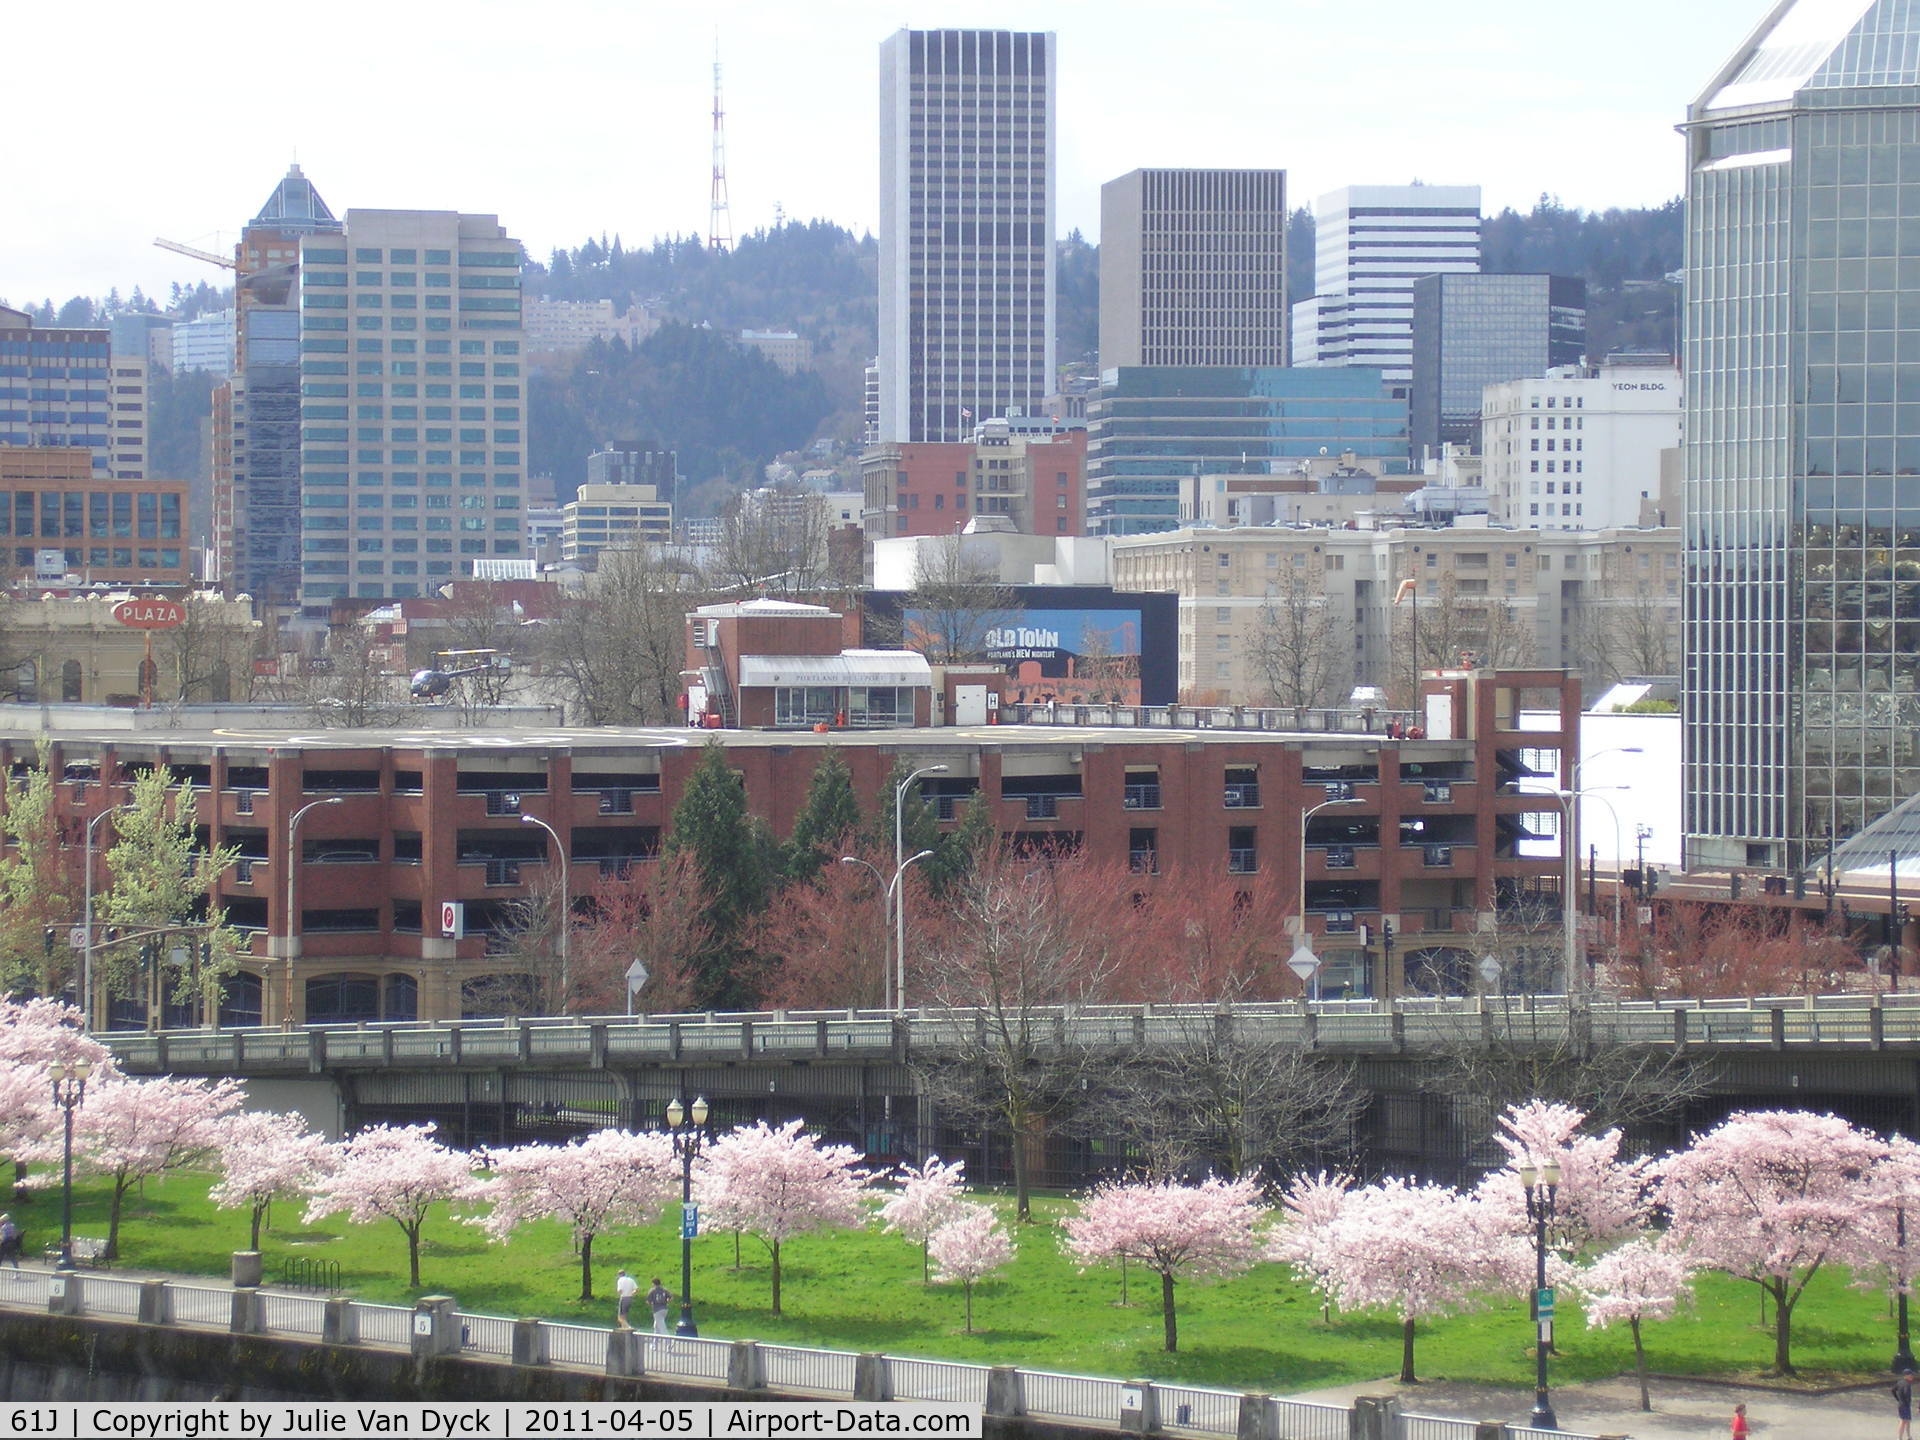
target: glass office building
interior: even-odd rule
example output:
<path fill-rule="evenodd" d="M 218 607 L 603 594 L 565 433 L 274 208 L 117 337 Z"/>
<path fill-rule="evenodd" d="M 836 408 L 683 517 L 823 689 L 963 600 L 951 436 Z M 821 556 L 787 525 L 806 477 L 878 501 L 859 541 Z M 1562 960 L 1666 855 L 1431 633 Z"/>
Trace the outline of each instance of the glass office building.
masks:
<path fill-rule="evenodd" d="M 1778 5 L 1688 110 L 1685 713 L 1687 862 L 1693 866 L 1804 866 L 1920 789 L 1920 7 L 1911 0 L 1796 0 Z"/>
<path fill-rule="evenodd" d="M 1540 274 L 1472 274 L 1432 274 L 1416 280 L 1413 288 L 1411 430 L 1414 453 L 1436 452 L 1444 442 L 1479 447 L 1482 395 L 1488 385 L 1544 376 L 1549 369 L 1580 364 L 1586 351 L 1585 282 L 1578 278 Z"/>
<path fill-rule="evenodd" d="M 1405 472 L 1408 452 L 1407 404 L 1392 394 L 1378 369 L 1363 367 L 1324 368 L 1144 366 L 1108 370 L 1097 398 L 1089 404 L 1088 483 L 1088 531 L 1096 535 L 1129 535 L 1178 527 L 1180 479 L 1187 476 L 1231 474 L 1292 474 L 1308 459 L 1350 452 L 1360 459 L 1384 461 L 1386 470 Z"/>

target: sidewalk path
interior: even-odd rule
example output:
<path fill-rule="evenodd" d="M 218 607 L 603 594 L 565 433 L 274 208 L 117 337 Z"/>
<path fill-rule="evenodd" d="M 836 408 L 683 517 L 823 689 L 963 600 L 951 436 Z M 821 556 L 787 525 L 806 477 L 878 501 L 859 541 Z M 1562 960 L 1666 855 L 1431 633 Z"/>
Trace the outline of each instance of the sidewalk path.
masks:
<path fill-rule="evenodd" d="M 1729 1435 L 1733 1405 L 1745 1402 L 1754 1440 L 1892 1440 L 1898 1426 L 1887 1382 L 1864 1390 L 1820 1397 L 1700 1382 L 1651 1380 L 1652 1414 L 1639 1410 L 1637 1384 L 1631 1375 L 1602 1382 L 1555 1387 L 1550 1396 L 1561 1428 L 1592 1435 L 1627 1435 L 1636 1440 L 1701 1440 Z M 1286 1398 L 1345 1404 L 1358 1395 L 1397 1394 L 1405 1412 L 1525 1424 L 1532 1407 L 1532 1391 L 1441 1381 L 1407 1385 L 1385 1380 L 1301 1393 Z"/>

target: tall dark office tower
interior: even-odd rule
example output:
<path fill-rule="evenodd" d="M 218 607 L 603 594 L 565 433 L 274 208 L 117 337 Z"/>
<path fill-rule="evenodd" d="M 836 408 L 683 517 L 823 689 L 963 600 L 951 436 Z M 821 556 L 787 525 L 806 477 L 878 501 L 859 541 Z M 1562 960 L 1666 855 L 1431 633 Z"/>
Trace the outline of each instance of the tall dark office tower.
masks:
<path fill-rule="evenodd" d="M 1288 218 L 1284 170 L 1138 169 L 1103 185 L 1100 244 L 1100 368 L 1170 365 L 1285 366 L 1287 362 L 1286 235 Z"/>
<path fill-rule="evenodd" d="M 234 372 L 216 409 L 222 417 L 214 463 L 214 541 L 219 569 L 231 586 L 266 606 L 289 607 L 297 601 L 301 566 L 301 422 L 300 321 L 297 291 L 301 237 L 340 231 L 341 224 L 295 164 L 243 231 L 237 250 Z"/>
<path fill-rule="evenodd" d="M 1579 364 L 1586 350 L 1585 284 L 1578 278 L 1533 274 L 1429 274 L 1413 282 L 1411 436 L 1415 460 L 1446 442 L 1479 446 L 1482 393 L 1487 385 L 1543 376 L 1549 368 Z"/>
<path fill-rule="evenodd" d="M 1920 10 L 1907 0 L 1782 0 L 1712 79 L 1687 114 L 1686 557 L 1684 727 L 1686 859 L 1696 867 L 1809 864 L 1833 838 L 1850 835 L 1920 789 L 1920 99 Z"/>
<path fill-rule="evenodd" d="M 881 44 L 881 111 L 879 440 L 953 442 L 969 436 L 976 422 L 1015 413 L 1038 414 L 1054 385 L 1055 37 L 1050 33 L 959 30 L 901 30 Z"/>

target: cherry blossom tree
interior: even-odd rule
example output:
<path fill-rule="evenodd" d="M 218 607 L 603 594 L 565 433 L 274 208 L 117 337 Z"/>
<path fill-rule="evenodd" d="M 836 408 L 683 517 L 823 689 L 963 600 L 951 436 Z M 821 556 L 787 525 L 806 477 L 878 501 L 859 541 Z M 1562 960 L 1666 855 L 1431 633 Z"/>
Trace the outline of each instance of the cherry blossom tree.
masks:
<path fill-rule="evenodd" d="M 1335 1268 L 1332 1249 L 1333 1227 L 1342 1214 L 1352 1185 L 1352 1177 L 1322 1171 L 1312 1175 L 1297 1175 L 1283 1197 L 1281 1219 L 1270 1233 L 1266 1258 L 1288 1265 L 1323 1297 L 1323 1318 L 1330 1302 Z"/>
<path fill-rule="evenodd" d="M 250 1213 L 250 1250 L 259 1251 L 262 1225 L 271 1203 L 277 1198 L 302 1195 L 328 1155 L 326 1138 L 308 1128 L 300 1116 L 274 1112 L 242 1111 L 228 1117 L 221 1129 L 217 1144 L 222 1177 L 209 1193 L 214 1204 L 222 1208 L 247 1208 Z"/>
<path fill-rule="evenodd" d="M 1010 1265 L 1014 1255 L 1014 1243 L 989 1206 L 959 1199 L 950 1217 L 933 1232 L 927 1245 L 934 1265 L 934 1278 L 942 1283 L 961 1282 L 965 1291 L 965 1331 L 972 1333 L 972 1304 L 974 1284 Z"/>
<path fill-rule="evenodd" d="M 1900 1134 L 1889 1138 L 1887 1159 L 1875 1167 L 1867 1192 L 1868 1206 L 1859 1223 L 1850 1229 L 1843 1254 L 1839 1255 L 1851 1269 L 1856 1286 L 1884 1286 L 1890 1294 L 1911 1296 L 1920 1266 L 1920 1145 Z"/>
<path fill-rule="evenodd" d="M 825 1144 L 816 1136 L 803 1132 L 801 1120 L 793 1120 L 775 1128 L 762 1121 L 735 1130 L 715 1141 L 699 1160 L 696 1175 L 700 1203 L 716 1228 L 729 1228 L 758 1237 L 768 1248 L 771 1259 L 771 1305 L 773 1315 L 781 1315 L 781 1265 L 783 1244 L 796 1235 L 832 1228 L 858 1228 L 866 1219 L 860 1201 L 869 1176 L 858 1167 L 862 1157 L 850 1146 Z"/>
<path fill-rule="evenodd" d="M 1574 1275 L 1573 1284 L 1583 1297 L 1585 1318 L 1589 1328 L 1603 1328 L 1623 1319 L 1629 1323 L 1634 1342 L 1641 1410 L 1651 1411 L 1641 1322 L 1670 1318 L 1679 1304 L 1691 1296 L 1690 1269 L 1684 1256 L 1643 1236 L 1632 1239 L 1602 1255 Z"/>
<path fill-rule="evenodd" d="M 1517 1282 L 1532 1269 L 1531 1247 L 1509 1233 L 1481 1200 L 1446 1187 L 1394 1179 L 1351 1191 L 1330 1227 L 1324 1252 L 1329 1293 L 1344 1310 L 1385 1308 L 1398 1314 L 1402 1328 L 1401 1382 L 1415 1383 L 1415 1334 L 1419 1320 L 1456 1313 L 1478 1302 L 1484 1291 Z"/>
<path fill-rule="evenodd" d="M 1098 1186 L 1084 1201 L 1078 1215 L 1063 1222 L 1066 1249 L 1082 1267 L 1110 1259 L 1139 1262 L 1160 1276 L 1164 1347 L 1169 1354 L 1177 1351 L 1176 1279 L 1225 1278 L 1241 1273 L 1262 1258 L 1263 1242 L 1258 1232 L 1264 1216 L 1252 1179 L 1226 1181 L 1211 1177 L 1195 1186 L 1175 1183 L 1111 1183 Z"/>
<path fill-rule="evenodd" d="M 1598 1135 L 1581 1133 L 1587 1114 L 1574 1106 L 1537 1099 L 1507 1108 L 1494 1139 L 1509 1156 L 1510 1167 L 1486 1177 L 1478 1191 L 1516 1233 L 1532 1233 L 1517 1169 L 1528 1164 L 1539 1169 L 1557 1163 L 1560 1175 L 1551 1237 L 1562 1260 L 1638 1233 L 1648 1221 L 1651 1161 L 1620 1159 L 1621 1131 L 1615 1128 Z"/>
<path fill-rule="evenodd" d="M 373 1126 L 331 1146 L 324 1167 L 311 1184 L 304 1222 L 311 1225 L 326 1216 L 343 1210 L 354 1223 L 367 1224 L 381 1218 L 392 1220 L 407 1237 L 411 1286 L 420 1287 L 419 1248 L 423 1224 L 433 1205 L 469 1197 L 477 1157 L 442 1145 L 434 1137 L 434 1123 L 413 1126 Z"/>
<path fill-rule="evenodd" d="M 651 1224 L 678 1186 L 678 1170 L 668 1136 L 658 1132 L 637 1133 L 611 1129 L 598 1131 L 564 1145 L 529 1144 L 489 1153 L 485 1161 L 491 1176 L 476 1188 L 472 1197 L 490 1205 L 487 1213 L 473 1220 L 496 1242 L 506 1242 L 519 1227 L 533 1220 L 551 1218 L 567 1222 L 580 1255 L 582 1301 L 592 1301 L 592 1249 L 595 1236 L 611 1228 Z"/>
<path fill-rule="evenodd" d="M 75 1113 L 75 1164 L 110 1178 L 112 1189 L 105 1259 L 118 1259 L 117 1239 L 125 1196 L 137 1183 L 178 1169 L 199 1165 L 219 1148 L 226 1122 L 244 1102 L 244 1093 L 237 1081 L 164 1078 L 140 1079 L 111 1074 L 105 1080 L 89 1083 L 85 1100 Z"/>
<path fill-rule="evenodd" d="M 83 1060 L 91 1067 L 92 1078 L 102 1082 L 118 1072 L 112 1051 L 81 1029 L 82 1015 L 78 1008 L 50 999 L 19 1000 L 0 996 L 0 1158 L 14 1160 L 17 1185 L 27 1184 L 26 1166 L 36 1155 L 47 1154 L 59 1117 L 52 1103 L 47 1067 L 55 1061 L 70 1065 Z"/>
<path fill-rule="evenodd" d="M 943 1162 L 935 1155 L 920 1166 L 901 1166 L 897 1172 L 898 1186 L 878 1208 L 885 1232 L 901 1234 L 923 1245 L 923 1281 L 931 1274 L 931 1239 L 934 1233 L 960 1216 L 968 1203 L 964 1199 L 964 1161 Z"/>
<path fill-rule="evenodd" d="M 1836 1117 L 1799 1111 L 1740 1112 L 1656 1166 L 1657 1196 L 1670 1215 L 1668 1238 L 1697 1268 L 1714 1269 L 1759 1286 L 1775 1303 L 1775 1371 L 1792 1375 L 1791 1330 L 1793 1310 L 1811 1280 L 1830 1259 L 1845 1260 L 1856 1231 L 1873 1216 L 1876 1172 L 1889 1156 L 1886 1144 Z"/>

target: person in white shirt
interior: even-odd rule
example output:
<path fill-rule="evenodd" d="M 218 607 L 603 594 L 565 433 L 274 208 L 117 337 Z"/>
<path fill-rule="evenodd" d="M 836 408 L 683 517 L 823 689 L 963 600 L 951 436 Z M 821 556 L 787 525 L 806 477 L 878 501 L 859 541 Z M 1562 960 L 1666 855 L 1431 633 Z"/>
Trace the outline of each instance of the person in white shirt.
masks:
<path fill-rule="evenodd" d="M 631 1329 L 628 1317 L 631 1306 L 639 1291 L 637 1282 L 624 1267 L 619 1271 L 615 1286 L 617 1306 L 617 1328 L 622 1329 Z"/>

